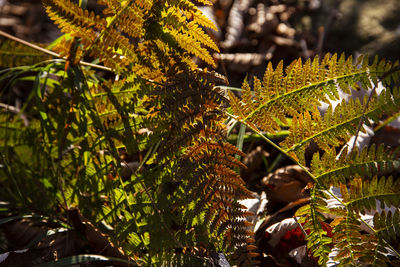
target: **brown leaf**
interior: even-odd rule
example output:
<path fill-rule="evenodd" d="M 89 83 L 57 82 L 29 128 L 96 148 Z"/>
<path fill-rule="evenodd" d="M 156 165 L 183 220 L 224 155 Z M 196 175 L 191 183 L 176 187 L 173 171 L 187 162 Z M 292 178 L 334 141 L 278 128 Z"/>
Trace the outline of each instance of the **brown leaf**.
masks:
<path fill-rule="evenodd" d="M 271 202 L 288 203 L 304 197 L 303 188 L 310 182 L 312 182 L 312 180 L 304 170 L 297 165 L 291 165 L 281 168 L 270 174 L 262 179 L 262 186 L 264 186 L 268 197 Z"/>
<path fill-rule="evenodd" d="M 1 229 L 5 236 L 8 244 L 7 250 L 9 250 L 9 252 L 2 254 L 1 266 L 30 266 L 56 260 L 64 257 L 78 254 L 87 244 L 76 232 L 71 230 L 58 232 L 48 235 L 48 231 L 52 229 L 44 222 L 39 222 L 29 219 L 24 219 L 19 221 L 15 221 L 2 225 Z"/>
<path fill-rule="evenodd" d="M 257 172 L 263 169 L 264 163 L 263 157 L 268 158 L 266 157 L 270 157 L 268 152 L 264 150 L 262 146 L 257 146 L 256 148 L 246 155 L 243 159 L 243 163 L 248 168 L 245 168 L 241 169 L 241 173 L 240 173 L 243 180 L 247 182 L 252 180 L 252 176 L 257 174 Z"/>
<path fill-rule="evenodd" d="M 25 248 L 29 244 L 34 240 L 41 236 L 45 235 L 48 229 L 43 224 L 35 222 L 29 219 L 22 219 L 24 220 L 14 221 L 4 224 L 1 228 L 6 238 L 6 239 L 10 241 L 7 250 L 17 250 Z"/>
<path fill-rule="evenodd" d="M 113 257 L 119 258 L 128 261 L 133 261 L 129 257 L 125 255 L 122 251 L 111 243 L 108 239 L 106 235 L 102 233 L 96 228 L 84 217 L 82 215 L 79 210 L 77 208 L 68 210 L 68 214 L 72 224 L 76 230 L 80 233 L 85 236 L 89 243 L 89 244 L 96 254 L 99 254 L 104 256 Z M 129 266 L 129 264 L 124 264 L 119 262 L 113 264 L 120 266 Z"/>
<path fill-rule="evenodd" d="M 262 265 L 265 266 L 293 266 L 284 261 L 290 260 L 288 256 L 280 254 L 280 249 L 275 247 L 276 244 L 272 243 L 271 242 L 272 235 L 265 231 L 271 226 L 277 223 L 280 223 L 286 219 L 292 218 L 295 212 L 299 207 L 309 203 L 310 198 L 302 198 L 295 201 L 289 203 L 285 206 L 273 214 L 266 216 L 264 221 L 256 231 L 256 243 L 260 251 L 265 255 L 262 261 L 267 261 L 272 265 Z M 273 260 L 270 262 L 267 260 Z"/>

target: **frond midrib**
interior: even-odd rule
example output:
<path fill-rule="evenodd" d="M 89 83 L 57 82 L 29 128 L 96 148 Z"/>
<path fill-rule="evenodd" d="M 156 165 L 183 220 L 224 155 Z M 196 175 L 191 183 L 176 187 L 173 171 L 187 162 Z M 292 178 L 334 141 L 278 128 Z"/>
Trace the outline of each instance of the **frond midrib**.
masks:
<path fill-rule="evenodd" d="M 384 192 L 377 194 L 373 194 L 365 196 L 359 197 L 356 199 L 349 201 L 344 204 L 346 204 L 346 208 L 348 208 L 348 206 L 356 206 L 357 202 L 359 202 L 361 203 L 367 200 L 373 198 L 371 199 L 381 200 L 378 198 L 383 197 L 387 197 L 396 196 L 400 197 L 400 193 L 388 192 Z"/>
<path fill-rule="evenodd" d="M 337 81 L 352 77 L 356 77 L 360 75 L 366 74 L 371 72 L 367 70 L 363 71 L 361 71 L 353 73 L 346 75 L 339 76 L 334 78 L 330 78 L 319 82 L 310 84 L 280 95 L 277 97 L 269 100 L 260 105 L 247 116 L 242 120 L 245 121 L 252 117 L 255 113 L 259 112 L 262 108 L 266 107 L 276 102 L 280 102 L 280 100 L 290 96 L 293 95 L 300 95 L 301 90 L 302 91 L 306 91 L 314 87 L 321 87 L 322 89 L 323 85 L 325 85 Z"/>
<path fill-rule="evenodd" d="M 363 117 L 363 114 L 358 114 L 358 116 L 354 117 L 353 118 L 334 125 L 323 130 L 309 137 L 304 139 L 300 142 L 294 145 L 285 151 L 287 153 L 295 150 L 299 147 L 300 147 L 304 144 L 319 136 L 321 136 L 330 131 L 335 129 L 339 127 L 350 123 L 355 120 L 356 120 L 361 117 Z"/>
<path fill-rule="evenodd" d="M 384 106 L 388 104 L 384 102 L 382 103 L 377 102 L 377 104 L 375 108 L 371 109 L 367 112 L 363 113 L 358 113 L 353 117 L 349 119 L 333 125 L 333 126 L 329 127 L 324 130 L 320 131 L 313 135 L 304 139 L 300 142 L 294 145 L 285 151 L 286 152 L 290 152 L 295 150 L 299 147 L 300 147 L 306 143 L 319 136 L 323 136 L 326 133 L 333 130 L 342 127 L 340 126 L 345 126 L 356 120 L 360 119 L 363 117 L 368 117 L 368 115 L 372 114 L 382 108 L 382 106 Z"/>
<path fill-rule="evenodd" d="M 358 168 L 366 165 L 371 166 L 369 165 L 374 164 L 376 168 L 377 167 L 382 165 L 380 164 L 384 164 L 390 162 L 397 162 L 399 161 L 394 159 L 390 159 L 374 160 L 372 159 L 368 161 L 358 162 L 354 164 L 348 164 L 344 166 L 339 167 L 323 173 L 317 176 L 316 175 L 316 180 L 319 181 L 322 179 L 332 177 L 334 173 L 340 173 L 347 169 L 349 169 Z"/>
<path fill-rule="evenodd" d="M 108 96 L 111 92 L 112 95 L 115 95 L 129 93 L 133 93 L 139 91 L 136 89 L 130 89 L 128 90 L 114 91 L 108 92 L 104 92 L 93 94 L 92 94 L 90 99 L 88 100 L 92 100 L 92 99 L 104 96 Z"/>

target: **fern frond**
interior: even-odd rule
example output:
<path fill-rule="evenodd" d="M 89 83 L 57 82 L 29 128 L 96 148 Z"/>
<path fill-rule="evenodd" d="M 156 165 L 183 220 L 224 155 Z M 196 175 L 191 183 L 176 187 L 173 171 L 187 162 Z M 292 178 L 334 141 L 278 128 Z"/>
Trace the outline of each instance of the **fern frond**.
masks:
<path fill-rule="evenodd" d="M 393 182 L 392 177 L 379 179 L 375 177 L 369 182 L 360 178 L 352 179 L 349 189 L 343 183 L 340 187 L 341 193 L 345 207 L 341 215 L 332 222 L 335 226 L 333 232 L 334 249 L 339 251 L 335 258 L 342 265 L 351 265 L 355 266 L 369 264 L 376 266 L 386 266 L 388 251 L 388 241 L 398 234 L 399 225 L 398 196 L 398 190 L 399 186 L 398 182 Z M 367 223 L 361 220 L 360 215 L 367 211 L 383 209 L 394 205 L 395 211 L 392 217 L 392 211 L 385 213 L 375 212 L 373 226 L 368 224 L 368 227 L 373 227 L 373 233 L 366 234 L 362 232 L 361 223 Z"/>
<path fill-rule="evenodd" d="M 236 201 L 252 197 L 251 193 L 244 187 L 244 183 L 238 174 L 230 169 L 234 167 L 243 165 L 233 155 L 241 152 L 236 147 L 227 143 L 215 143 L 203 140 L 196 143 L 188 149 L 184 156 L 184 160 L 178 165 L 182 166 L 182 172 L 178 177 L 183 181 L 184 177 L 188 181 L 185 186 L 185 191 L 188 196 L 187 202 L 195 202 L 194 213 L 197 217 L 206 207 L 207 209 L 204 219 L 210 223 L 210 233 L 216 233 L 216 236 L 223 234 L 226 247 L 242 246 L 252 234 L 247 230 L 248 224 L 244 219 L 247 215 L 243 210 L 243 206 Z"/>
<path fill-rule="evenodd" d="M 214 23 L 204 15 L 201 11 L 197 9 L 195 12 L 191 11 L 185 11 L 185 13 L 187 17 L 192 19 L 195 22 L 204 27 L 209 28 L 215 31 L 218 31 L 218 29 Z"/>
<path fill-rule="evenodd" d="M 371 178 L 376 175 L 381 176 L 400 168 L 400 162 L 397 158 L 397 153 L 387 151 L 382 144 L 376 149 L 374 144 L 370 148 L 366 147 L 360 153 L 356 150 L 347 155 L 347 150 L 343 151 L 338 159 L 334 148 L 327 150 L 321 158 L 318 152 L 314 154 L 311 164 L 311 170 L 319 184 L 328 189 L 331 185 L 336 186 L 340 184 L 346 184 L 348 179 L 352 179 L 352 177 L 359 176 L 367 178 Z"/>
<path fill-rule="evenodd" d="M 118 25 L 120 25 L 120 28 L 122 32 L 127 34 L 129 36 L 135 38 L 139 38 L 143 36 L 144 32 L 143 25 L 145 20 L 144 18 L 144 14 L 138 5 L 132 5 L 131 7 L 127 9 L 124 13 L 122 13 L 118 19 Z"/>
<path fill-rule="evenodd" d="M 135 53 L 136 47 L 132 45 L 127 37 L 122 34 L 122 32 L 130 34 L 131 37 L 138 37 L 142 36 L 144 32 L 141 26 L 144 22 L 142 11 L 137 8 L 132 7 L 123 10 L 124 12 L 114 14 L 114 19 L 126 19 L 118 29 L 118 23 L 110 26 L 105 18 L 83 9 L 73 2 L 56 0 L 46 0 L 43 3 L 50 18 L 56 22 L 64 33 L 69 33 L 71 36 L 80 38 L 80 42 L 83 46 L 83 50 L 91 48 L 90 55 L 97 57 L 104 62 L 105 66 L 115 69 L 121 72 L 124 66 L 136 61 Z M 106 14 L 110 9 L 105 11 Z M 96 41 L 98 45 L 94 45 Z"/>
<path fill-rule="evenodd" d="M 397 207 L 400 205 L 400 181 L 393 181 L 393 177 L 391 176 L 387 178 L 383 177 L 379 179 L 375 176 L 371 181 L 365 180 L 360 179 L 362 178 L 356 178 L 351 181 L 350 186 L 347 193 L 343 194 L 344 198 L 343 200 L 346 204 L 347 208 L 357 213 L 365 214 L 366 211 L 376 210 L 380 202 L 380 208 L 384 210 L 385 204 L 388 208 L 392 206 Z"/>
<path fill-rule="evenodd" d="M 332 238 L 328 236 L 328 230 L 323 223 L 326 219 L 322 213 L 329 213 L 328 209 L 326 208 L 327 204 L 324 199 L 326 199 L 325 193 L 318 189 L 317 186 L 312 187 L 310 203 L 302 207 L 296 211 L 296 216 L 300 216 L 299 223 L 303 223 L 303 229 L 311 231 L 306 237 L 307 242 L 307 246 L 312 252 L 313 256 L 317 258 L 320 265 L 326 265 L 327 261 L 329 260 L 328 255 L 331 250 L 330 245 L 332 242 Z"/>
<path fill-rule="evenodd" d="M 43 100 L 42 110 L 56 110 L 46 122 L 55 124 L 46 128 L 47 134 L 56 151 L 73 144 L 74 151 L 63 158 L 60 166 L 73 172 L 71 187 L 66 190 L 67 200 L 79 206 L 86 206 L 80 191 L 106 196 L 99 209 L 86 211 L 99 221 L 105 221 L 115 228 L 117 244 L 135 255 L 146 255 L 149 264 L 160 263 L 160 258 L 172 259 L 171 255 L 182 249 L 204 246 L 204 257 L 208 257 L 215 248 L 228 251 L 241 247 L 246 247 L 252 234 L 245 218 L 249 215 L 238 201 L 252 196 L 238 173 L 232 170 L 245 166 L 234 157 L 242 152 L 227 142 L 222 107 L 226 102 L 225 96 L 215 87 L 222 79 L 197 68 L 190 60 L 193 54 L 213 66 L 213 59 L 207 49 L 219 50 L 217 46 L 201 27 L 217 28 L 197 8 L 190 0 L 179 0 L 155 1 L 149 0 L 130 1 L 104 0 L 97 2 L 105 7 L 100 15 L 86 11 L 71 1 L 45 0 L 44 4 L 49 15 L 64 32 L 70 33 L 71 39 L 65 38 L 58 47 L 64 56 L 71 57 L 76 56 L 74 63 L 78 63 L 81 56 L 89 56 L 110 68 L 119 77 L 112 81 L 97 81 L 74 64 L 68 68 L 65 78 L 50 99 Z M 135 156 L 140 165 L 139 170 L 130 170 L 131 178 L 121 178 L 122 152 Z M 64 85 L 72 97 L 61 106 L 54 104 Z M 152 133 L 142 137 L 138 132 L 144 127 Z"/>
<path fill-rule="evenodd" d="M 17 66 L 32 65 L 51 58 L 36 50 L 16 42 L 8 39 L 6 40 L 0 40 L 0 68 L 9 68 Z"/>
<path fill-rule="evenodd" d="M 221 114 L 217 109 L 225 100 L 224 96 L 214 87 L 214 80 L 221 81 L 212 75 L 198 71 L 175 74 L 171 80 L 162 87 L 155 88 L 146 101 L 152 103 L 147 118 L 152 125 L 158 125 L 154 132 L 154 136 L 160 136 L 161 141 L 155 160 L 163 165 L 163 180 L 171 179 L 178 184 L 183 196 L 175 204 L 180 207 L 188 207 L 182 220 L 187 224 L 195 228 L 196 235 L 203 236 L 205 230 L 199 225 L 205 225 L 207 234 L 215 240 L 223 240 L 216 246 L 233 249 L 237 247 L 245 246 L 252 234 L 248 229 L 248 224 L 244 219 L 247 215 L 238 200 L 251 197 L 250 192 L 245 188 L 243 180 L 232 168 L 243 167 L 242 163 L 235 158 L 236 154 L 244 155 L 236 147 L 224 141 L 225 137 L 225 131 Z M 174 176 L 165 173 L 170 173 L 173 168 Z M 196 223 L 192 222 L 196 217 Z M 175 162 L 171 167 L 171 162 Z"/>
<path fill-rule="evenodd" d="M 219 49 L 210 36 L 205 33 L 198 25 L 195 21 L 190 21 L 192 22 L 187 23 L 188 33 L 190 35 L 197 40 L 203 44 L 209 47 L 214 50 L 214 51 L 219 52 Z"/>
<path fill-rule="evenodd" d="M 211 20 L 210 20 L 204 15 L 202 13 L 191 1 L 185 0 L 167 0 L 168 5 L 170 5 L 174 7 L 179 8 L 186 17 L 190 20 L 194 21 L 195 23 L 205 27 L 207 27 L 217 31 L 216 27 Z M 207 0 L 201 0 L 204 1 L 207 3 Z"/>
<path fill-rule="evenodd" d="M 333 240 L 335 248 L 339 250 L 338 254 L 334 258 L 335 261 L 339 261 L 341 266 L 359 266 L 361 261 L 364 256 L 371 255 L 375 254 L 375 248 L 378 244 L 377 240 L 375 236 L 370 234 L 360 234 L 360 223 L 357 219 L 353 217 L 351 212 L 344 217 L 336 220 L 337 225 L 333 229 L 334 236 Z M 377 252 L 381 253 L 381 251 L 377 250 L 376 251 Z"/>
<path fill-rule="evenodd" d="M 375 266 L 387 266 L 389 252 L 387 247 L 387 243 L 383 237 L 382 233 L 387 229 L 393 227 L 392 223 L 396 224 L 397 228 L 399 221 L 395 222 L 391 220 L 391 213 L 387 217 L 384 212 L 380 216 L 377 212 L 374 217 L 376 226 L 381 229 L 377 231 L 378 235 L 361 233 L 359 218 L 353 213 L 348 211 L 345 216 L 335 219 L 335 226 L 333 231 L 334 235 L 334 249 L 339 251 L 334 260 L 339 261 L 339 266 L 358 266 L 362 265 Z M 388 228 L 385 228 L 386 224 Z M 395 234 L 392 231 L 391 234 Z"/>
<path fill-rule="evenodd" d="M 207 0 L 195 0 L 194 2 L 207 6 L 212 6 L 213 4 L 211 1 Z"/>
<path fill-rule="evenodd" d="M 375 95 L 371 96 L 367 107 L 364 113 L 364 106 L 368 101 L 368 96 L 365 96 L 362 104 L 357 98 L 355 102 L 351 99 L 347 104 L 344 99 L 341 104 L 337 105 L 334 111 L 332 111 L 331 105 L 322 117 L 316 107 L 312 114 L 307 111 L 302 115 L 294 117 L 292 123 L 289 136 L 281 144 L 284 149 L 288 152 L 294 151 L 298 157 L 304 154 L 305 148 L 309 145 L 311 141 L 315 141 L 320 148 L 324 150 L 341 145 L 357 132 L 359 122 L 364 116 L 378 123 L 378 119 L 385 114 L 390 114 L 396 112 L 400 107 L 400 92 L 396 87 L 391 90 L 389 89 L 383 91 L 379 96 Z"/>
<path fill-rule="evenodd" d="M 306 111 L 311 112 L 315 112 L 315 106 L 319 105 L 321 101 L 326 102 L 338 99 L 338 87 L 346 93 L 350 93 L 350 88 L 357 88 L 356 83 L 360 81 L 364 89 L 368 89 L 372 87 L 370 80 L 377 81 L 387 70 L 392 68 L 392 65 L 383 61 L 377 63 L 377 61 L 370 66 L 367 58 L 360 57 L 357 63 L 353 64 L 352 58 L 345 59 L 343 54 L 338 60 L 336 55 L 327 54 L 324 59 L 320 62 L 318 56 L 312 60 L 308 60 L 303 64 L 301 59 L 296 60 L 283 71 L 283 62 L 279 63 L 274 71 L 270 62 L 268 65 L 262 83 L 255 83 L 254 92 L 255 97 L 246 97 L 240 102 L 231 98 L 231 102 L 241 103 L 237 108 L 241 110 L 242 115 L 239 119 L 250 122 L 258 126 L 262 130 L 269 132 L 280 130 L 280 126 L 276 121 L 276 119 L 284 121 L 286 116 L 296 116 L 298 117 Z M 394 79 L 399 75 L 397 70 L 387 77 L 388 81 Z M 244 85 L 243 90 L 249 91 Z"/>
<path fill-rule="evenodd" d="M 180 46 L 187 51 L 192 54 L 193 54 L 203 60 L 207 63 L 213 66 L 215 66 L 213 59 L 209 53 L 205 48 L 201 47 L 201 43 L 191 36 L 181 33 L 175 30 L 168 31 L 175 39 Z"/>
<path fill-rule="evenodd" d="M 150 10 L 154 2 L 151 0 L 139 0 L 137 1 L 136 2 L 136 3 L 139 7 L 144 9 L 145 10 Z"/>
<path fill-rule="evenodd" d="M 76 4 L 72 2 L 68 1 L 54 0 L 44 0 L 43 3 L 49 16 L 61 29 L 64 33 L 69 33 L 73 36 L 82 38 L 84 44 L 88 45 L 92 43 L 97 36 L 96 32 L 105 29 L 107 22 L 103 19 L 93 13 L 83 9 Z"/>
<path fill-rule="evenodd" d="M 394 240 L 398 237 L 400 236 L 400 213 L 398 207 L 393 213 L 392 211 L 377 213 L 379 212 L 376 212 L 373 219 L 374 225 L 374 230 L 376 231 L 380 238 L 382 238 L 388 241 Z"/>

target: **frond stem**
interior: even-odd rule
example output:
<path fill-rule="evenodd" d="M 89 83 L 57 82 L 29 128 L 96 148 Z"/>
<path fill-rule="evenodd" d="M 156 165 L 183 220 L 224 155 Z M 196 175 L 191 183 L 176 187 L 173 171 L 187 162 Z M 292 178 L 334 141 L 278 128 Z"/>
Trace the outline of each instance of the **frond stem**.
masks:
<path fill-rule="evenodd" d="M 272 99 L 270 99 L 260 105 L 249 114 L 244 120 L 245 121 L 252 117 L 255 113 L 259 112 L 261 109 L 266 107 L 272 103 L 291 95 L 300 95 L 299 91 L 300 92 L 311 88 L 316 88 L 323 87 L 323 85 L 336 82 L 340 80 L 361 75 L 366 73 L 368 71 L 358 71 L 360 72 L 356 72 L 340 76 L 333 78 L 329 78 L 325 80 L 307 85 L 288 92 L 287 92 Z"/>
<path fill-rule="evenodd" d="M 380 124 L 374 128 L 374 132 L 377 132 L 395 120 L 400 116 L 400 111 L 395 113 L 394 114 L 385 120 Z"/>
<path fill-rule="evenodd" d="M 248 123 L 244 120 L 240 119 L 236 116 L 226 111 L 224 111 L 225 114 L 230 117 L 240 122 L 245 125 L 252 130 L 271 145 L 289 158 L 294 162 L 312 178 L 315 182 L 316 183 L 318 183 L 318 179 L 307 169 L 307 167 L 302 164 L 289 154 L 288 151 L 283 149 L 267 137 L 259 130 Z M 345 207 L 345 203 L 332 192 L 328 190 L 327 189 L 328 194 L 332 196 L 334 198 L 340 203 Z"/>
<path fill-rule="evenodd" d="M 57 53 L 26 41 L 14 36 L 7 33 L 1 30 L 0 31 L 0 35 L 17 42 L 29 47 L 54 57 L 59 58 L 66 60 L 67 58 L 61 56 Z M 81 61 L 79 62 L 81 65 L 88 66 L 94 68 L 108 71 L 112 71 L 112 69 L 107 67 L 87 62 Z"/>
<path fill-rule="evenodd" d="M 383 238 L 382 239 L 383 241 L 387 247 L 388 247 L 396 254 L 397 258 L 399 258 L 400 260 L 400 253 L 395 249 Z"/>
<path fill-rule="evenodd" d="M 386 246 L 388 246 L 396 255 L 400 260 L 400 253 L 395 249 L 383 238 L 382 239 Z M 377 232 L 371 225 L 367 223 L 364 219 L 360 218 L 360 222 L 361 221 L 373 232 L 376 236 Z M 346 207 L 347 209 L 347 206 Z"/>
<path fill-rule="evenodd" d="M 240 119 L 236 116 L 233 115 L 228 112 L 225 111 L 225 114 L 234 119 L 240 122 L 245 125 L 252 130 L 271 145 L 279 151 L 284 154 L 299 165 L 316 183 L 317 181 L 317 180 L 315 176 L 307 170 L 307 168 L 292 157 L 288 152 L 277 145 L 271 140 L 267 137 L 259 130 L 251 125 L 244 120 L 246 119 Z"/>

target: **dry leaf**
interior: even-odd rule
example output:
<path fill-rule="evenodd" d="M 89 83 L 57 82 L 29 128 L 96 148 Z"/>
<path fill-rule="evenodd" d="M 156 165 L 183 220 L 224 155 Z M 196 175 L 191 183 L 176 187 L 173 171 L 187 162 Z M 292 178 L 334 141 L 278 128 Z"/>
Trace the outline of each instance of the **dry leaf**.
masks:
<path fill-rule="evenodd" d="M 96 228 L 85 218 L 81 214 L 79 210 L 77 208 L 68 210 L 69 219 L 76 230 L 80 233 L 85 236 L 88 241 L 90 246 L 96 254 L 99 254 L 104 256 L 120 258 L 126 261 L 132 261 L 128 256 L 124 255 L 120 249 L 116 247 L 108 240 L 107 236 L 102 233 Z M 128 266 L 128 264 L 124 264 L 119 262 L 115 265 L 122 266 Z"/>
<path fill-rule="evenodd" d="M 288 203 L 304 197 L 303 188 L 310 182 L 312 182 L 312 180 L 304 170 L 297 165 L 291 165 L 281 168 L 270 174 L 262 179 L 262 186 L 264 186 L 267 191 L 267 196 L 270 201 L 275 202 Z"/>
<path fill-rule="evenodd" d="M 243 164 L 245 164 L 247 168 L 242 168 L 240 174 L 243 180 L 247 182 L 253 180 L 253 176 L 257 176 L 257 173 L 265 168 L 264 165 L 264 161 L 263 157 L 265 158 L 269 157 L 269 153 L 268 152 L 264 150 L 262 146 L 257 146 L 257 147 L 247 154 L 243 159 Z"/>

